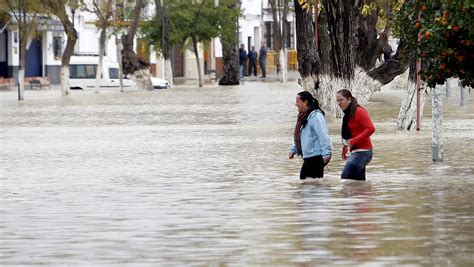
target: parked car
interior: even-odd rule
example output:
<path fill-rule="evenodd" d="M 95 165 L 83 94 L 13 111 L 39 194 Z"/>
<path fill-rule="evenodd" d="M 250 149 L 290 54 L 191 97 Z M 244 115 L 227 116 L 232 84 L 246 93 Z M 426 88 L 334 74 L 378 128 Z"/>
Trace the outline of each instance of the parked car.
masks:
<path fill-rule="evenodd" d="M 155 77 L 151 77 L 152 84 L 154 89 L 168 89 L 170 88 L 170 84 L 166 80 L 159 78 Z"/>
<path fill-rule="evenodd" d="M 71 56 L 70 65 L 70 75 L 69 83 L 71 89 L 78 89 L 82 90 L 87 89 L 95 89 L 96 76 L 98 65 L 98 56 L 82 55 Z M 102 68 L 102 73 L 99 85 L 100 89 L 117 89 L 120 87 L 119 72 L 119 68 L 118 63 L 112 62 L 106 57 L 104 57 Z M 155 77 L 151 77 L 152 84 L 154 89 L 166 89 L 170 88 L 169 83 L 165 80 Z M 123 75 L 123 88 L 137 88 L 137 84 Z"/>

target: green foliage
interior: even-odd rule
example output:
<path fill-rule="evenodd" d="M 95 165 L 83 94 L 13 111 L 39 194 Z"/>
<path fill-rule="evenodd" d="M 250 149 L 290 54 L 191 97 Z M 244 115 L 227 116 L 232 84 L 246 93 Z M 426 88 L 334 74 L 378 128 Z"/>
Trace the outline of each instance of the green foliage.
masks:
<path fill-rule="evenodd" d="M 235 5 L 236 0 L 221 0 L 218 9 L 218 25 L 219 37 L 221 38 L 221 42 L 231 43 L 236 42 L 237 46 L 237 37 L 236 35 L 238 30 L 237 27 L 237 21 L 242 12 Z"/>
<path fill-rule="evenodd" d="M 397 14 L 395 20 L 395 34 L 401 38 L 405 39 L 413 49 L 409 49 L 407 57 L 412 60 L 420 58 L 423 60 L 422 78 L 431 88 L 438 84 L 444 84 L 447 78 L 458 77 L 462 85 L 473 87 L 473 73 L 474 29 L 474 2 L 471 0 L 408 0 L 403 5 Z"/>
<path fill-rule="evenodd" d="M 230 34 L 235 37 L 235 19 L 239 12 L 234 9 L 229 8 L 229 3 L 235 2 L 232 0 L 223 0 L 219 1 L 219 6 L 215 6 L 214 0 L 203 0 L 199 1 L 191 0 L 164 0 L 165 29 L 167 48 L 175 44 L 186 44 L 190 38 L 194 38 L 198 42 L 204 42 L 209 41 L 219 36 L 224 36 Z M 159 9 L 156 14 L 152 22 L 142 28 L 145 35 L 161 48 L 163 26 L 163 10 Z"/>

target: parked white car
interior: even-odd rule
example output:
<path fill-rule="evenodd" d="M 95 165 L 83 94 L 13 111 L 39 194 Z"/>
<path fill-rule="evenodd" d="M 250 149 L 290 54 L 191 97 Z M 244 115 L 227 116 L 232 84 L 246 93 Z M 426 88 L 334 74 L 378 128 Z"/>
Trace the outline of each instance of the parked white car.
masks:
<path fill-rule="evenodd" d="M 154 89 L 169 89 L 170 87 L 170 86 L 169 82 L 163 79 L 155 77 L 151 77 L 152 84 Z"/>
<path fill-rule="evenodd" d="M 78 89 L 82 90 L 87 89 L 95 89 L 96 76 L 98 65 L 98 56 L 72 56 L 70 62 L 70 75 L 69 83 L 71 89 Z M 119 74 L 119 68 L 118 63 L 111 62 L 107 57 L 104 57 L 102 68 L 102 75 L 99 84 L 100 89 L 117 89 L 120 87 Z M 167 89 L 171 87 L 166 80 L 154 77 L 151 77 L 152 84 L 155 89 Z M 137 88 L 136 83 L 125 77 L 122 79 L 124 88 Z"/>

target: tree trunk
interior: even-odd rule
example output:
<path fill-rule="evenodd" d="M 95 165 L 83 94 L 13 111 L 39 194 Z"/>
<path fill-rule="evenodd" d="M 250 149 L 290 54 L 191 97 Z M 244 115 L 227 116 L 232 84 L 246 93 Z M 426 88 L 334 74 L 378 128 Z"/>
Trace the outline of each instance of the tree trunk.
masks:
<path fill-rule="evenodd" d="M 397 120 L 397 126 L 398 130 L 405 130 L 409 131 L 416 128 L 417 101 L 416 69 L 416 63 L 414 62 L 410 65 L 409 76 L 407 82 L 406 91 L 401 103 L 400 108 L 399 114 Z M 420 88 L 420 117 L 422 117 L 425 102 L 425 98 L 426 94 L 424 90 Z M 420 86 L 423 88 L 425 86 Z"/>
<path fill-rule="evenodd" d="M 139 21 L 142 2 L 141 0 L 137 0 L 135 5 L 134 14 L 134 18 L 130 27 L 127 34 L 122 36 L 121 40 L 123 45 L 122 56 L 122 65 L 124 74 L 128 76 L 136 83 L 138 87 L 144 90 L 153 90 L 150 74 L 149 67 L 149 63 L 139 58 L 133 49 L 133 45 L 136 31 L 138 27 L 138 21 Z"/>
<path fill-rule="evenodd" d="M 67 42 L 66 47 L 62 56 L 61 85 L 61 91 L 63 96 L 70 95 L 69 80 L 69 65 L 70 59 L 74 52 L 74 47 L 76 43 L 77 39 L 77 33 L 72 23 L 67 15 L 59 17 L 62 23 L 66 33 L 67 37 Z M 67 14 L 64 6 L 62 13 Z"/>
<path fill-rule="evenodd" d="M 331 50 L 331 68 L 333 76 L 349 81 L 354 78 L 355 61 L 357 40 L 356 35 L 358 26 L 357 22 L 358 18 L 358 11 L 353 0 L 344 1 L 336 0 L 323 0 L 324 4 L 328 11 L 328 20 Z"/>
<path fill-rule="evenodd" d="M 367 71 L 374 67 L 377 59 L 382 53 L 382 49 L 386 41 L 382 44 L 378 38 L 377 39 L 378 34 L 376 29 L 376 25 L 378 20 L 378 9 L 374 9 L 371 14 L 366 17 L 362 16 L 359 16 L 359 25 L 357 33 L 358 40 L 357 55 L 357 64 Z M 376 2 L 373 0 L 365 1 L 365 4 L 370 4 Z"/>
<path fill-rule="evenodd" d="M 106 28 L 102 28 L 100 33 L 99 46 L 99 59 L 98 66 L 96 74 L 95 89 L 95 93 L 99 93 L 100 82 L 102 75 L 102 70 L 104 53 L 105 49 L 106 37 Z"/>
<path fill-rule="evenodd" d="M 224 34 L 220 36 L 221 38 L 223 58 L 223 74 L 219 81 L 218 85 L 239 85 L 240 72 L 239 67 L 239 58 L 237 46 L 238 46 L 238 36 L 235 35 L 238 33 L 238 16 L 234 17 L 236 18 L 232 18 L 235 22 L 230 25 L 228 31 L 231 34 Z M 235 9 L 237 4 L 236 4 L 238 0 L 235 0 L 235 2 L 230 4 L 229 7 L 231 9 Z"/>
<path fill-rule="evenodd" d="M 173 78 L 173 74 L 171 62 L 170 58 L 166 58 L 168 59 L 165 59 L 165 80 L 167 80 L 170 86 L 172 86 L 174 85 Z"/>
<path fill-rule="evenodd" d="M 61 88 L 62 96 L 66 96 L 69 95 L 70 91 L 69 90 L 69 84 L 70 70 L 69 65 L 67 66 L 61 66 L 61 74 L 60 72 L 61 78 L 60 76 L 61 82 Z"/>
<path fill-rule="evenodd" d="M 23 27 L 20 27 L 19 32 L 20 30 L 20 63 L 18 77 L 18 100 L 20 101 L 24 100 L 25 75 L 26 67 L 26 55 L 27 47 L 26 49 L 28 37 L 25 30 L 22 29 L 26 26 L 23 25 Z M 24 22 L 23 23 L 20 24 L 24 24 Z"/>
<path fill-rule="evenodd" d="M 450 78 L 446 79 L 446 84 L 445 82 L 446 86 L 446 96 L 447 98 L 451 96 L 451 92 L 450 79 L 448 79 Z"/>
<path fill-rule="evenodd" d="M 434 162 L 443 161 L 443 141 L 442 130 L 443 106 L 441 92 L 441 86 L 437 86 L 433 88 L 432 107 L 432 158 Z"/>
<path fill-rule="evenodd" d="M 324 7 L 320 12 L 318 18 L 318 50 L 320 58 L 320 73 L 323 75 L 330 75 L 330 48 L 331 50 L 330 43 L 330 39 L 328 31 L 327 11 Z"/>
<path fill-rule="evenodd" d="M 36 35 L 37 24 L 35 12 L 32 12 L 30 4 L 23 2 L 25 1 L 7 1 L 2 7 L 5 14 L 11 14 L 11 19 L 17 21 L 19 40 L 19 52 L 20 60 L 18 70 L 18 101 L 24 100 L 25 79 L 26 63 L 25 65 L 26 52 L 29 46 L 28 39 L 32 38 Z M 8 6 L 6 3 L 8 2 Z"/>
<path fill-rule="evenodd" d="M 192 47 L 193 45 L 196 60 L 198 75 L 199 87 L 203 87 L 202 78 L 201 70 L 201 66 L 199 60 L 199 53 L 197 45 L 197 41 L 195 37 L 193 35 L 192 40 Z"/>
<path fill-rule="evenodd" d="M 20 101 L 24 100 L 24 94 L 25 74 L 25 70 L 23 69 L 19 69 L 18 76 L 18 100 Z"/>
<path fill-rule="evenodd" d="M 402 54 L 408 49 L 407 43 L 402 39 L 399 44 L 397 51 L 394 56 L 377 68 L 373 70 L 368 72 L 369 76 L 374 79 L 385 85 L 392 81 L 395 77 L 405 72 L 409 66 L 409 62 L 402 58 Z"/>
<path fill-rule="evenodd" d="M 286 47 L 287 41 L 287 25 L 288 23 L 287 19 L 288 9 L 288 5 L 287 0 L 281 2 L 283 2 L 283 11 L 281 19 L 280 17 L 281 27 L 281 49 L 279 53 L 280 76 L 280 81 L 284 83 L 287 82 L 288 64 Z M 280 7 L 281 1 L 281 0 L 278 1 Z"/>
<path fill-rule="evenodd" d="M 460 105 L 461 107 L 465 106 L 465 88 L 462 86 L 460 86 Z"/>
<path fill-rule="evenodd" d="M 341 113 L 337 106 L 335 95 L 338 90 L 344 88 L 352 89 L 353 94 L 358 98 L 361 103 L 368 91 L 372 94 L 371 90 L 377 90 L 377 88 L 369 78 L 362 72 L 358 70 L 355 76 L 355 66 L 356 51 L 357 41 L 356 36 L 358 13 L 358 8 L 353 1 L 323 0 L 322 2 L 326 10 L 327 19 L 327 23 L 322 23 L 327 25 L 329 33 L 327 43 L 321 42 L 320 51 L 329 51 L 329 55 L 326 74 L 320 77 L 321 84 L 320 89 L 315 92 L 315 96 L 319 101 L 322 108 L 327 111 L 335 113 L 338 118 Z M 365 91 L 356 91 L 353 89 L 360 89 Z M 313 34 L 308 35 L 314 39 Z M 325 32 L 321 35 L 325 38 Z"/>
<path fill-rule="evenodd" d="M 219 81 L 219 85 L 239 85 L 239 60 L 237 51 L 236 46 L 237 46 L 236 42 L 232 43 L 222 42 L 223 56 L 223 76 Z"/>
<path fill-rule="evenodd" d="M 279 8 L 277 4 L 276 0 L 269 0 L 269 4 L 271 5 L 271 8 L 273 20 L 272 30 L 273 28 L 273 45 L 272 50 L 276 51 L 280 51 L 282 46 L 281 45 L 281 39 L 282 41 L 281 35 L 280 22 L 278 14 L 278 10 Z"/>
<path fill-rule="evenodd" d="M 281 67 L 280 68 L 279 77 L 281 82 L 286 83 L 287 81 L 287 51 L 282 49 L 279 53 L 279 63 Z"/>
<path fill-rule="evenodd" d="M 123 46 L 121 42 L 121 39 L 117 36 L 119 35 L 115 35 L 115 38 L 117 50 L 117 57 L 119 65 L 119 76 L 120 92 L 124 92 L 123 83 L 123 78 L 122 61 L 122 57 L 121 57 Z"/>
<path fill-rule="evenodd" d="M 298 70 L 300 75 L 299 84 L 306 90 L 315 95 L 319 87 L 319 57 L 316 50 L 314 34 L 314 27 L 311 13 L 306 11 L 300 4 L 299 0 L 294 0 L 296 24 L 297 47 L 298 65 Z"/>
<path fill-rule="evenodd" d="M 170 86 L 174 85 L 173 79 L 173 75 L 169 49 L 168 44 L 169 36 L 168 38 L 169 32 L 167 29 L 168 21 L 168 14 L 167 9 L 162 0 L 155 0 L 155 10 L 158 15 L 161 28 L 161 45 L 162 59 L 164 60 L 163 67 L 164 68 L 163 73 L 164 79 L 167 80 Z"/>

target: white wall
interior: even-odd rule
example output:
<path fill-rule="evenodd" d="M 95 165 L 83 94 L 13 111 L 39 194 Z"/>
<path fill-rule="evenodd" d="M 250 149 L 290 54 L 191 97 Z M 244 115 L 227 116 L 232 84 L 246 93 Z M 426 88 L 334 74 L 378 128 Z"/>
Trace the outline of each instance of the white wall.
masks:
<path fill-rule="evenodd" d="M 267 0 L 243 0 L 242 4 L 242 8 L 244 17 L 239 19 L 239 46 L 242 42 L 245 46 L 246 50 L 248 50 L 250 46 L 255 46 L 255 49 L 258 51 L 262 42 L 264 41 L 264 37 L 263 33 L 266 21 L 273 21 L 273 17 L 271 13 L 271 8 Z M 293 29 L 293 33 L 295 34 L 294 13 L 290 9 L 287 19 L 290 22 L 292 22 Z M 293 42 L 294 47 L 296 47 L 296 38 L 294 38 Z M 248 40 L 249 35 L 251 38 L 251 42 L 249 45 Z"/>
<path fill-rule="evenodd" d="M 19 66 L 19 51 L 20 53 L 19 44 L 19 32 L 17 31 L 10 31 L 8 32 L 9 36 L 8 38 L 9 42 L 8 46 L 12 48 L 11 51 L 12 52 L 8 54 L 8 61 L 10 66 Z M 16 35 L 16 39 L 15 37 Z"/>
<path fill-rule="evenodd" d="M 185 53 L 184 70 L 184 76 L 188 78 L 197 79 L 198 79 L 198 72 L 196 60 L 195 53 L 190 50 L 191 49 L 186 49 Z M 200 44 L 198 44 L 199 61 L 200 63 L 201 71 L 201 75 L 204 75 L 204 59 L 203 46 Z"/>
<path fill-rule="evenodd" d="M 244 43 L 246 51 L 248 52 L 249 47 L 254 46 L 257 51 L 260 46 L 259 41 L 263 39 L 262 32 L 262 0 L 244 0 L 242 3 L 241 8 L 243 11 L 244 17 L 239 19 L 239 45 Z M 248 37 L 252 37 L 250 43 L 248 41 Z M 256 37 L 255 32 L 259 32 Z M 259 30 L 254 31 L 256 27 Z"/>
<path fill-rule="evenodd" d="M 6 43 L 7 35 L 5 31 L 4 33 L 0 34 L 1 38 L 0 39 L 0 61 L 5 62 L 7 61 L 7 56 L 6 58 L 7 52 L 7 48 L 5 44 Z"/>

